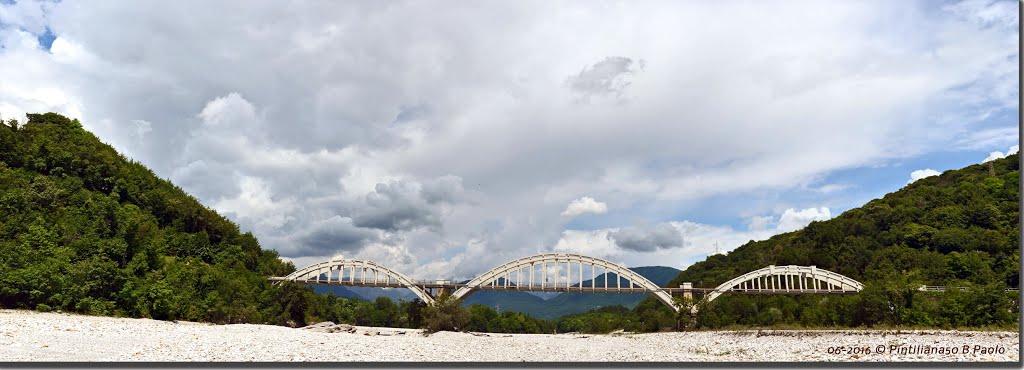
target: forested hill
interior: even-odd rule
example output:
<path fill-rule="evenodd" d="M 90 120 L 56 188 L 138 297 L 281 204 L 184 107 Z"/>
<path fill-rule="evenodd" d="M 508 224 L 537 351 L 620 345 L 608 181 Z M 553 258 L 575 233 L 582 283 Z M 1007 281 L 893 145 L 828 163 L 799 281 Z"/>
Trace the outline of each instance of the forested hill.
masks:
<path fill-rule="evenodd" d="M 78 122 L 54 113 L 28 115 L 28 122 L 22 126 L 13 120 L 0 124 L 0 307 L 74 311 L 95 314 L 222 322 L 280 322 L 303 316 L 302 307 L 282 307 L 282 290 L 268 285 L 266 276 L 288 274 L 295 267 L 280 260 L 276 252 L 263 250 L 251 233 L 241 233 L 237 225 L 203 206 L 194 198 L 137 162 L 130 161 L 87 131 Z"/>
<path fill-rule="evenodd" d="M 1019 153 L 1004 158 L 921 179 L 880 199 L 872 200 L 862 207 L 849 210 L 831 220 L 810 223 L 805 229 L 774 236 L 767 240 L 749 242 L 725 255 L 714 255 L 687 268 L 671 282 L 672 287 L 687 280 L 705 286 L 714 286 L 744 273 L 770 265 L 811 265 L 837 272 L 863 282 L 882 281 L 894 276 L 904 276 L 916 283 L 931 285 L 977 286 L 998 283 L 1005 287 L 1017 287 L 1019 280 Z"/>

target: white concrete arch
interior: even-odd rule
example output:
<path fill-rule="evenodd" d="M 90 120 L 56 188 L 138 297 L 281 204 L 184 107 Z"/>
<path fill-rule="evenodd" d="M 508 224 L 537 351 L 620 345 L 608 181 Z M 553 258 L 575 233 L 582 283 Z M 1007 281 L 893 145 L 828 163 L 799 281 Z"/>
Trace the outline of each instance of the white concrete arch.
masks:
<path fill-rule="evenodd" d="M 410 290 L 426 303 L 432 303 L 434 299 L 416 284 L 413 280 L 398 272 L 371 261 L 363 260 L 339 259 L 317 263 L 298 270 L 284 278 L 288 280 L 306 282 L 329 283 L 333 281 L 338 282 L 358 283 L 362 285 L 371 286 L 375 284 L 388 285 L 396 283 Z M 321 279 L 324 275 L 328 279 Z M 336 270 L 338 274 L 333 274 Z"/>
<path fill-rule="evenodd" d="M 796 293 L 805 292 L 822 293 L 835 292 L 839 293 L 858 292 L 863 289 L 863 285 L 859 282 L 843 275 L 813 266 L 799 266 L 795 265 L 781 266 L 770 266 L 747 273 L 732 279 L 718 286 L 710 293 L 705 296 L 705 300 L 709 302 L 726 292 L 732 290 L 741 290 L 747 292 L 755 292 L 759 291 L 777 293 L 795 292 Z"/>
<path fill-rule="evenodd" d="M 621 265 L 603 259 L 570 253 L 546 253 L 517 259 L 498 266 L 478 276 L 453 293 L 454 298 L 463 298 L 482 287 L 499 284 L 513 289 L 526 286 L 523 290 L 538 290 L 534 277 L 541 276 L 539 290 L 552 289 L 560 291 L 597 291 L 606 292 L 611 291 L 607 281 L 610 272 L 629 281 L 629 287 L 619 287 L 619 278 L 615 279 L 617 291 L 635 291 L 652 293 L 662 302 L 677 312 L 679 308 L 674 303 L 671 296 L 658 286 L 641 275 Z M 596 288 L 596 282 L 590 287 L 583 287 L 584 274 L 589 270 L 591 279 L 596 279 L 596 268 L 604 269 L 605 285 L 601 290 Z M 560 283 L 561 275 L 557 275 L 554 283 L 548 283 L 547 275 L 551 264 L 557 266 L 557 274 L 561 273 L 561 266 L 566 266 L 565 284 Z M 574 275 L 579 279 L 573 280 Z M 576 286 L 572 286 L 575 281 Z"/>

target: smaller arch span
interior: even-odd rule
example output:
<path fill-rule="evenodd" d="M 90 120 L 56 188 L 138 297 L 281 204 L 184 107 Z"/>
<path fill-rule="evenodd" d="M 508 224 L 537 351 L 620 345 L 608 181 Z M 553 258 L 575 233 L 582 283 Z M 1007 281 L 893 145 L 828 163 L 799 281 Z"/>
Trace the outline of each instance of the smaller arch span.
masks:
<path fill-rule="evenodd" d="M 513 260 L 493 268 L 471 280 L 453 293 L 453 297 L 461 299 L 487 285 L 500 284 L 507 286 L 526 286 L 526 290 L 535 290 L 539 287 L 542 291 L 546 288 L 561 289 L 565 291 L 591 291 L 612 292 L 616 291 L 631 292 L 635 291 L 651 293 L 663 303 L 675 311 L 679 310 L 671 296 L 660 287 L 639 274 L 621 265 L 603 259 L 571 253 L 545 253 Z M 605 284 L 601 289 L 596 289 L 597 268 L 604 270 Z M 611 288 L 606 280 L 613 272 L 616 276 L 615 280 L 616 288 Z M 592 287 L 584 287 L 584 276 L 588 271 L 591 278 Z M 548 282 L 549 270 L 553 270 L 555 282 Z M 619 287 L 622 278 L 630 282 L 628 287 Z M 534 278 L 539 278 L 540 284 L 535 283 Z M 565 277 L 565 282 L 561 282 L 561 277 Z M 578 284 L 573 286 L 573 281 Z M 559 275 L 564 271 L 565 275 Z"/>
<path fill-rule="evenodd" d="M 368 260 L 336 259 L 310 265 L 294 272 L 283 279 L 300 282 L 323 283 L 329 283 L 333 282 L 365 285 L 370 287 L 377 286 L 388 286 L 396 284 L 402 287 L 410 289 L 417 297 L 426 303 L 431 303 L 435 300 L 411 279 L 396 271 Z"/>
<path fill-rule="evenodd" d="M 789 292 L 798 293 L 810 292 L 815 293 L 855 293 L 863 289 L 862 283 L 840 274 L 811 266 L 799 266 L 795 265 L 779 266 L 770 265 L 770 266 L 743 274 L 720 285 L 703 298 L 708 302 L 712 301 L 726 292 L 737 290 L 758 292 L 785 293 Z"/>

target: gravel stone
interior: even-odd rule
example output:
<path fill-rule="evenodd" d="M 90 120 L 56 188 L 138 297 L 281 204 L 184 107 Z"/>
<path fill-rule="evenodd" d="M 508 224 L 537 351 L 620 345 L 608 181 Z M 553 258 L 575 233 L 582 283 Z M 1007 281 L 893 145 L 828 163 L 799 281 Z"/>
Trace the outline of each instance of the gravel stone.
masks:
<path fill-rule="evenodd" d="M 647 333 L 620 333 L 616 335 L 548 334 L 498 334 L 441 332 L 428 335 L 413 329 L 365 327 L 331 323 L 319 323 L 299 329 L 280 326 L 243 324 L 219 325 L 180 321 L 176 323 L 146 319 L 115 318 L 15 310 L 0 310 L 0 362 L 179 361 L 238 361 L 242 362 L 293 361 L 339 362 L 394 361 L 610 362 L 619 361 L 738 361 L 742 362 L 845 361 L 887 362 L 891 361 L 1018 362 L 1020 340 L 1017 332 L 980 332 L 934 330 L 894 331 L 862 330 L 772 330 Z M 927 347 L 970 349 L 967 353 L 914 353 L 911 349 Z M 833 353 L 835 348 L 859 349 L 859 353 Z"/>

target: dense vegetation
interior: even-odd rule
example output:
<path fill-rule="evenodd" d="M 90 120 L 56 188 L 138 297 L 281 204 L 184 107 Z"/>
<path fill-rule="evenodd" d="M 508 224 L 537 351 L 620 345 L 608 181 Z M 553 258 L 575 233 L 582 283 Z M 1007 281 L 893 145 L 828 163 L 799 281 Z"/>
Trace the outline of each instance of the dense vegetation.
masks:
<path fill-rule="evenodd" d="M 537 319 L 522 313 L 510 311 L 497 312 L 489 307 L 479 304 L 474 304 L 468 307 L 468 320 L 464 330 L 499 333 L 565 333 L 569 332 L 590 333 L 608 333 L 618 330 L 637 332 L 650 332 L 673 329 L 676 325 L 676 314 L 661 303 L 653 300 L 645 300 L 632 309 L 617 305 L 603 307 L 583 313 L 567 315 L 554 320 Z M 430 322 L 429 317 L 424 320 Z"/>
<path fill-rule="evenodd" d="M 424 328 L 430 332 L 443 331 L 463 331 L 501 333 L 564 333 L 569 332 L 592 333 L 608 333 L 618 330 L 645 332 L 673 329 L 676 324 L 676 315 L 661 303 L 656 301 L 645 301 L 632 310 L 619 305 L 604 307 L 584 313 L 568 315 L 552 320 L 535 318 L 527 314 L 511 311 L 498 311 L 481 304 L 473 304 L 465 307 L 457 300 L 441 296 L 434 305 L 426 305 L 417 299 L 410 301 L 401 300 L 396 303 L 388 297 L 378 297 L 372 302 L 359 299 L 336 299 L 328 295 L 319 295 L 312 298 L 309 320 L 326 321 L 371 326 L 417 328 Z M 299 285 L 294 285 L 294 293 L 303 294 L 306 290 Z"/>
<path fill-rule="evenodd" d="M 264 250 L 250 233 L 240 233 L 238 226 L 204 206 L 181 189 L 158 177 L 142 165 L 128 160 L 81 127 L 80 122 L 55 114 L 31 114 L 24 126 L 11 119 L 0 126 L 0 307 L 71 311 L 93 314 L 220 322 L 300 323 L 313 299 L 266 283 L 266 277 L 290 273 L 295 267 L 279 259 L 276 252 Z"/>
<path fill-rule="evenodd" d="M 684 270 L 671 284 L 675 285 L 685 281 L 712 287 L 741 274 L 770 265 L 813 265 L 845 275 L 865 283 L 865 289 L 859 294 L 847 296 L 723 296 L 704 308 L 695 320 L 697 327 L 712 328 L 733 325 L 757 326 L 787 324 L 814 326 L 857 326 L 890 325 L 941 326 L 946 327 L 1008 325 L 1016 322 L 1018 307 L 1017 294 L 1004 292 L 1007 287 L 1019 287 L 1019 153 L 1005 158 L 918 180 L 902 189 L 827 221 L 813 222 L 802 230 L 775 236 L 767 240 L 748 243 L 725 255 L 714 255 Z M 916 291 L 920 285 L 940 285 L 967 288 L 940 293 Z"/>

